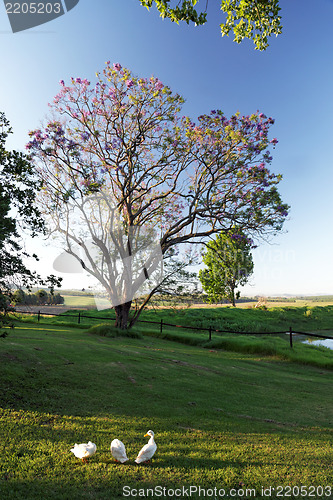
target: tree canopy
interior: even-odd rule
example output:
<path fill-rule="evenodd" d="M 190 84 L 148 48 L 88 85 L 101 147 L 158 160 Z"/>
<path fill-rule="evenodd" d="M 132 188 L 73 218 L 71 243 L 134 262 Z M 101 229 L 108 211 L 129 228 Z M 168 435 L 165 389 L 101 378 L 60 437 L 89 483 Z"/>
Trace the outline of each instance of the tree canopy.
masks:
<path fill-rule="evenodd" d="M 230 233 L 218 234 L 214 240 L 207 243 L 207 249 L 203 256 L 203 262 L 207 267 L 199 271 L 199 278 L 210 302 L 219 302 L 226 298 L 234 307 L 236 304 L 236 300 L 240 295 L 240 291 L 236 292 L 237 288 L 246 284 L 253 271 L 254 266 L 251 251 L 254 246 L 252 240 L 248 238 L 241 232 L 234 228 Z"/>
<path fill-rule="evenodd" d="M 199 244 L 207 237 L 229 230 L 236 225 L 247 234 L 264 234 L 279 231 L 288 213 L 288 205 L 282 202 L 277 187 L 282 177 L 269 171 L 272 158 L 269 148 L 276 145 L 277 139 L 269 137 L 269 131 L 275 120 L 259 112 L 244 117 L 237 113 L 228 119 L 220 109 L 199 117 L 196 122 L 180 113 L 184 99 L 155 77 L 147 78 L 137 77 L 118 63 L 112 65 L 108 61 L 105 69 L 97 75 L 97 81 L 94 86 L 87 79 L 73 78 L 67 86 L 62 80 L 60 91 L 51 105 L 52 115 L 42 127 L 30 132 L 30 140 L 27 147 L 36 172 L 43 184 L 39 200 L 40 209 L 48 220 L 50 231 L 63 236 L 65 249 L 79 266 L 96 278 L 107 292 L 110 300 L 115 306 L 119 326 L 126 327 L 132 298 L 145 280 L 149 281 L 152 275 L 161 271 L 160 261 L 176 246 Z M 149 293 L 157 291 L 160 277 L 151 285 Z M 119 301 L 120 292 L 126 301 Z M 134 266 L 134 256 L 139 256 Z"/>
<path fill-rule="evenodd" d="M 234 33 L 234 42 L 239 43 L 245 38 L 253 40 L 256 49 L 261 50 L 265 50 L 268 46 L 268 40 L 270 36 L 282 34 L 282 29 L 279 2 L 279 0 L 221 0 L 221 10 L 226 16 L 225 21 L 220 24 L 221 34 L 229 36 L 230 32 Z M 173 22 L 185 21 L 187 24 L 192 23 L 196 25 L 202 25 L 206 23 L 207 19 L 207 10 L 208 0 L 201 3 L 205 5 L 205 11 L 199 12 L 195 7 L 201 0 L 184 0 L 171 2 L 171 0 L 140 0 L 141 4 L 149 9 L 154 3 L 162 18 L 168 18 Z"/>
<path fill-rule="evenodd" d="M 14 304 L 25 305 L 55 305 L 64 303 L 64 297 L 57 293 L 50 293 L 43 289 L 39 290 L 34 293 L 26 293 L 23 289 L 19 289 L 14 292 L 12 296 L 12 300 Z"/>

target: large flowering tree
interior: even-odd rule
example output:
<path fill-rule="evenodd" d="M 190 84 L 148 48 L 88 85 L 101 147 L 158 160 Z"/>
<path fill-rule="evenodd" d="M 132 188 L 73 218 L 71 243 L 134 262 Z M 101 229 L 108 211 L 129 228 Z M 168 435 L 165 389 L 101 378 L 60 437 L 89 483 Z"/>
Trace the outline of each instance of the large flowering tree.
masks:
<path fill-rule="evenodd" d="M 282 202 L 277 189 L 281 176 L 271 173 L 268 167 L 272 159 L 268 148 L 275 146 L 277 139 L 269 139 L 269 129 L 275 121 L 258 112 L 250 116 L 242 116 L 237 113 L 229 119 L 219 110 L 199 117 L 195 124 L 189 117 L 181 116 L 182 97 L 174 93 L 157 78 L 138 78 L 118 63 L 111 66 L 108 61 L 103 72 L 97 74 L 97 82 L 94 86 L 87 79 L 72 78 L 70 84 L 60 81 L 61 89 L 51 105 L 51 117 L 41 128 L 30 132 L 31 139 L 27 147 L 43 185 L 40 208 L 48 218 L 51 229 L 64 237 L 67 252 L 89 273 L 101 283 L 115 306 L 118 327 L 126 328 L 129 323 L 129 311 L 140 280 L 129 276 L 133 270 L 129 261 L 135 245 L 139 254 L 143 246 L 153 249 L 146 258 L 141 274 L 148 279 L 158 265 L 157 235 L 161 255 L 166 256 L 181 244 L 199 244 L 209 237 L 222 232 L 232 232 L 236 226 L 250 236 L 280 231 L 289 207 Z M 118 273 L 122 274 L 122 293 L 118 290 L 116 303 L 114 289 Z M 158 290 L 158 282 L 149 290 L 148 298 Z M 81 222 L 73 215 L 75 211 L 81 214 Z M 123 289 L 132 286 L 130 295 Z M 124 264 L 119 272 L 119 260 Z M 121 304 L 120 296 L 126 297 Z"/>

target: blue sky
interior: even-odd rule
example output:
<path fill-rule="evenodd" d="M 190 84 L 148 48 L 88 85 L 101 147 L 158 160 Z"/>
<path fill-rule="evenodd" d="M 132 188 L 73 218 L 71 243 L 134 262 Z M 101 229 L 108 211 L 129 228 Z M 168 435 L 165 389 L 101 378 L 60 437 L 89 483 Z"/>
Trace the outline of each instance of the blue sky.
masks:
<path fill-rule="evenodd" d="M 93 81 L 96 71 L 103 69 L 105 61 L 119 62 L 141 76 L 155 75 L 186 99 L 183 112 L 193 118 L 218 108 L 230 115 L 239 110 L 242 115 L 258 110 L 276 119 L 271 134 L 280 141 L 273 153 L 272 172 L 284 174 L 280 189 L 284 201 L 291 205 L 291 212 L 283 233 L 260 245 L 254 252 L 255 272 L 250 285 L 243 288 L 243 294 L 259 295 L 333 293 L 333 248 L 332 199 L 333 171 L 332 166 L 333 98 L 333 39 L 332 34 L 333 0 L 318 0 L 315 5 L 311 0 L 281 0 L 284 34 L 272 40 L 266 52 L 255 51 L 252 42 L 246 41 L 239 45 L 232 42 L 232 38 L 220 38 L 218 22 L 221 17 L 218 0 L 209 0 L 207 25 L 200 27 L 174 24 L 160 18 L 153 7 L 149 13 L 137 0 L 81 0 L 74 9 L 58 19 L 28 31 L 12 34 L 3 3 L 0 4 L 0 39 L 1 49 L 0 110 L 5 112 L 15 132 L 8 143 L 9 147 L 23 150 L 29 130 L 37 127 L 48 111 L 48 106 L 59 89 L 59 81 L 79 76 Z M 40 271 L 52 273 L 52 259 L 58 255 L 52 244 L 47 247 L 34 243 L 41 258 Z M 77 278 L 65 281 L 65 286 L 83 285 Z"/>

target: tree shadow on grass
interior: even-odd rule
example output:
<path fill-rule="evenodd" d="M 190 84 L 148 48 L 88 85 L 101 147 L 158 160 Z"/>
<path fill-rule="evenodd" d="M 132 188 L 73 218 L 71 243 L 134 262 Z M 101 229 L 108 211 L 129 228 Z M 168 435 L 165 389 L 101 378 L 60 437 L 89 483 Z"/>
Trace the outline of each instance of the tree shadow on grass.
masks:
<path fill-rule="evenodd" d="M 227 486 L 236 489 L 242 484 L 242 467 L 231 463 L 207 459 L 203 460 L 183 460 L 179 468 L 177 461 L 159 459 L 148 465 L 138 465 L 134 463 L 122 464 L 112 464 L 107 460 L 102 462 L 97 460 L 97 456 L 85 464 L 75 463 L 60 476 L 58 470 L 51 472 L 49 478 L 47 472 L 37 471 L 33 478 L 17 478 L 15 472 L 6 471 L 0 475 L 0 485 L 1 497 L 13 500 L 46 500 L 80 500 L 84 498 L 103 500 L 110 500 L 118 498 L 124 498 L 124 490 L 153 489 L 158 486 L 169 489 L 195 485 L 204 488 L 224 487 L 223 482 L 219 481 L 215 471 L 224 469 L 233 470 L 234 481 Z M 194 483 L 191 475 L 192 469 L 200 469 L 200 475 Z M 209 472 L 212 468 L 215 472 L 214 481 L 209 478 Z M 164 468 L 168 470 L 169 474 L 164 474 Z M 200 498 L 194 494 L 191 498 Z"/>

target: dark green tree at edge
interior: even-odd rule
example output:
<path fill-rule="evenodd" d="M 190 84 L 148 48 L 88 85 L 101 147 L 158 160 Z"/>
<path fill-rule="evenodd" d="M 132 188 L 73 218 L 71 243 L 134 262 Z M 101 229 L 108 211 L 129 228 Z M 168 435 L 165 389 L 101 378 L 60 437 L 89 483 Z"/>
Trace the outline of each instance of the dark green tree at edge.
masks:
<path fill-rule="evenodd" d="M 3 112 L 0 112 L 0 336 L 5 338 L 7 331 L 2 330 L 4 326 L 13 326 L 7 314 L 14 309 L 11 306 L 12 293 L 15 289 L 23 287 L 28 289 L 38 283 L 49 286 L 52 292 L 55 286 L 60 286 L 61 279 L 51 275 L 44 280 L 35 272 L 30 271 L 23 262 L 23 258 L 30 256 L 23 250 L 19 232 L 23 230 L 33 237 L 43 232 L 44 228 L 43 220 L 34 202 L 36 193 L 41 187 L 40 182 L 36 180 L 32 166 L 24 155 L 19 152 L 6 150 L 6 139 L 12 132 L 10 125 Z M 32 255 L 34 259 L 38 260 L 37 255 Z"/>

